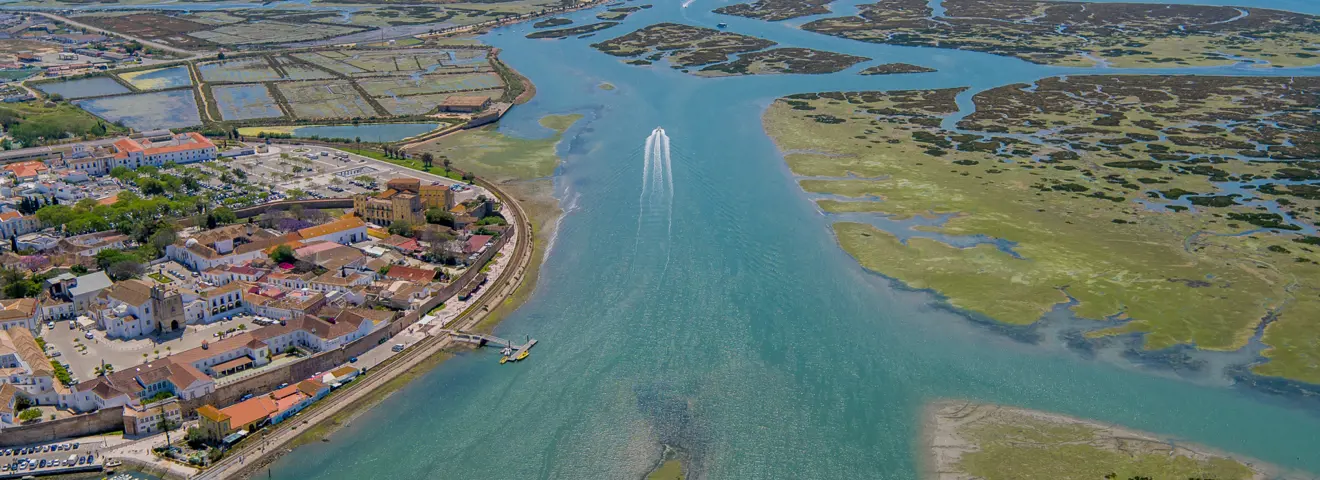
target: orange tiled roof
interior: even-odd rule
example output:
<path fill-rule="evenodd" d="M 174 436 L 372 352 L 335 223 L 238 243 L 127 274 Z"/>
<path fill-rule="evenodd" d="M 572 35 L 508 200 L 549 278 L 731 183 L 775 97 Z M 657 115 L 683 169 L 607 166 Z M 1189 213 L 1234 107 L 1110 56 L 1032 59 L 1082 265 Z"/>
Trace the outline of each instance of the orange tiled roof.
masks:
<path fill-rule="evenodd" d="M 299 230 L 298 233 L 304 240 L 313 238 L 355 228 L 365 226 L 363 221 L 355 217 L 349 217 L 324 224 Z"/>

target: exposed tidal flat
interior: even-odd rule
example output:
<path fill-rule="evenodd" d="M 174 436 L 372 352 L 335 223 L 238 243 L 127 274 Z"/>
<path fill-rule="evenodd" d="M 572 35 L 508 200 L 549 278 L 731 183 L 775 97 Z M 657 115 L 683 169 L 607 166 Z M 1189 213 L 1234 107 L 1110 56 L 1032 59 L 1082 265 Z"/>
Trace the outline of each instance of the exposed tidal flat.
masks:
<path fill-rule="evenodd" d="M 1273 466 L 1165 438 L 1101 423 L 1038 411 L 962 401 L 943 400 L 934 402 L 925 408 L 922 445 L 926 457 L 924 469 L 931 480 L 999 480 L 1130 479 L 1134 478 L 1169 479 L 1197 478 L 1223 480 L 1306 479 L 1304 474 L 1285 473 Z"/>

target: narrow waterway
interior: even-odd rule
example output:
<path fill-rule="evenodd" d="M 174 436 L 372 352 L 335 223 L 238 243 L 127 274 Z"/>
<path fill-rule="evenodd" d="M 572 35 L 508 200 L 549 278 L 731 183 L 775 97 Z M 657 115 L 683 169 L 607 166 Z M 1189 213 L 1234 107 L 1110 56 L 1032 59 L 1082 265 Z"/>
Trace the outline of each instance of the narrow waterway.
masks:
<path fill-rule="evenodd" d="M 1299 401 L 1232 387 L 1220 368 L 1194 377 L 1131 364 L 1118 355 L 1079 356 L 1048 334 L 1008 335 L 942 307 L 936 295 L 906 289 L 862 269 L 834 243 L 828 222 L 801 191 L 761 127 L 761 112 L 777 96 L 808 91 L 971 87 L 971 92 L 1054 75 L 1110 71 L 1043 67 L 1013 59 L 963 51 L 881 46 L 821 36 L 791 28 L 809 19 L 777 24 L 713 15 L 710 10 L 727 2 L 697 0 L 685 9 L 676 1 L 656 5 L 589 39 L 527 41 L 528 24 L 500 29 L 483 39 L 503 49 L 502 58 L 537 84 L 538 96 L 506 117 L 501 131 L 527 138 L 549 134 L 535 122 L 545 114 L 583 113 L 586 117 L 566 133 L 556 185 L 576 206 L 563 221 L 534 298 L 497 329 L 502 336 L 532 335 L 541 341 L 528 362 L 500 366 L 491 351 L 461 355 L 404 389 L 324 442 L 302 447 L 275 464 L 271 478 L 370 479 L 439 478 L 639 478 L 656 463 L 665 444 L 686 452 L 694 479 L 786 478 L 915 479 L 920 407 L 931 398 L 958 397 L 1061 412 L 1115 423 L 1236 452 L 1285 466 L 1320 472 L 1320 416 Z M 874 61 L 835 75 L 702 79 L 663 67 L 635 68 L 588 46 L 662 20 L 710 26 L 727 21 L 730 31 L 769 38 L 781 43 L 872 57 Z M 671 143 L 662 192 L 653 191 L 643 145 L 656 127 L 663 127 Z M 863 77 L 855 73 L 867 65 L 891 61 L 939 68 L 934 74 Z M 1198 74 L 1317 75 L 1320 71 L 1228 67 L 1155 71 Z M 1313 1 L 1243 2 L 1320 13 Z M 591 23 L 595 10 L 570 15 L 578 23 Z"/>

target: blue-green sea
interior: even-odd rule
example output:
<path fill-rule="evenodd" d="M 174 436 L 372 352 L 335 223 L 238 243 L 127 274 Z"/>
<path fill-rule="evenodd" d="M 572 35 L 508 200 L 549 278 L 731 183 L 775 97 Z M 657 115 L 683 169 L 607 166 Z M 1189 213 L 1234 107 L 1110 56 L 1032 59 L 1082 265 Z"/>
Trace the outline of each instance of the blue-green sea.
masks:
<path fill-rule="evenodd" d="M 797 185 L 761 124 L 762 111 L 777 96 L 810 91 L 972 87 L 959 101 L 966 110 L 975 91 L 1049 76 L 1094 73 L 1158 73 L 1260 75 L 1320 75 L 1320 70 L 1237 67 L 1154 70 L 1113 70 L 1046 67 L 1004 57 L 955 50 L 882 46 L 817 35 L 794 28 L 812 18 L 770 23 L 710 13 L 730 1 L 693 0 L 686 8 L 676 1 L 661 2 L 588 39 L 527 40 L 530 23 L 500 28 L 482 38 L 502 50 L 501 59 L 537 84 L 537 96 L 501 120 L 500 131 L 522 138 L 551 135 L 536 122 L 547 114 L 583 113 L 558 146 L 563 162 L 553 178 L 565 211 L 533 298 L 495 331 L 508 338 L 529 335 L 541 341 L 526 362 L 499 366 L 495 351 L 462 354 L 409 385 L 328 439 L 297 449 L 258 476 L 283 479 L 638 479 L 657 464 L 666 445 L 683 452 L 691 479 L 915 479 L 922 405 L 935 398 L 961 398 L 1053 411 L 1112 423 L 1320 474 L 1320 409 L 1309 397 L 1269 394 L 1245 385 L 1239 365 L 1256 360 L 1254 351 L 1188 357 L 1203 362 L 1198 369 L 1174 368 L 1176 355 L 1129 356 L 1130 339 L 1090 352 L 1072 347 L 1065 337 L 1082 323 L 1059 310 L 1034 329 L 1009 329 L 979 321 L 949 308 L 932 292 L 914 291 L 861 267 L 834 242 L 829 223 Z M 875 59 L 837 74 L 699 78 L 663 66 L 635 67 L 588 46 L 661 21 L 688 23 L 772 39 L 784 46 L 817 48 Z M 646 180 L 644 142 L 657 126 L 668 132 L 672 161 L 658 191 Z M 857 76 L 865 66 L 899 61 L 936 68 L 937 74 Z M 1308 0 L 1202 2 L 1270 7 L 1320 14 L 1320 2 Z M 831 4 L 837 15 L 855 12 L 856 0 Z M 599 9 L 569 15 L 577 24 L 590 23 Z"/>

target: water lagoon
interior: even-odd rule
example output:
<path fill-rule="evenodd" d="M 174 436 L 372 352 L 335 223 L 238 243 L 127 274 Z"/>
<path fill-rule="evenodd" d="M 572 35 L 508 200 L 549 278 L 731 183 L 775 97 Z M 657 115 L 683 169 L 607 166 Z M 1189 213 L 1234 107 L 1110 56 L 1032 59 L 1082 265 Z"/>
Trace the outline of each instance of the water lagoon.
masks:
<path fill-rule="evenodd" d="M 274 118 L 283 116 L 282 112 L 278 107 L 264 84 L 250 84 L 248 85 L 220 85 L 212 88 L 212 94 L 223 119 L 228 120 L 242 120 L 262 118 Z"/>
<path fill-rule="evenodd" d="M 195 96 L 191 89 L 134 94 L 75 101 L 79 107 L 97 116 L 112 122 L 122 122 L 125 126 L 138 130 L 146 130 L 190 127 L 201 123 Z"/>
<path fill-rule="evenodd" d="M 127 88 L 109 77 L 99 76 L 88 78 L 48 83 L 36 85 L 35 88 L 45 93 L 53 95 L 58 94 L 67 99 L 74 99 L 123 94 L 132 92 Z"/>
<path fill-rule="evenodd" d="M 130 72 L 118 74 L 120 77 L 140 90 L 159 90 L 193 85 L 192 80 L 187 66 L 179 66 Z"/>

